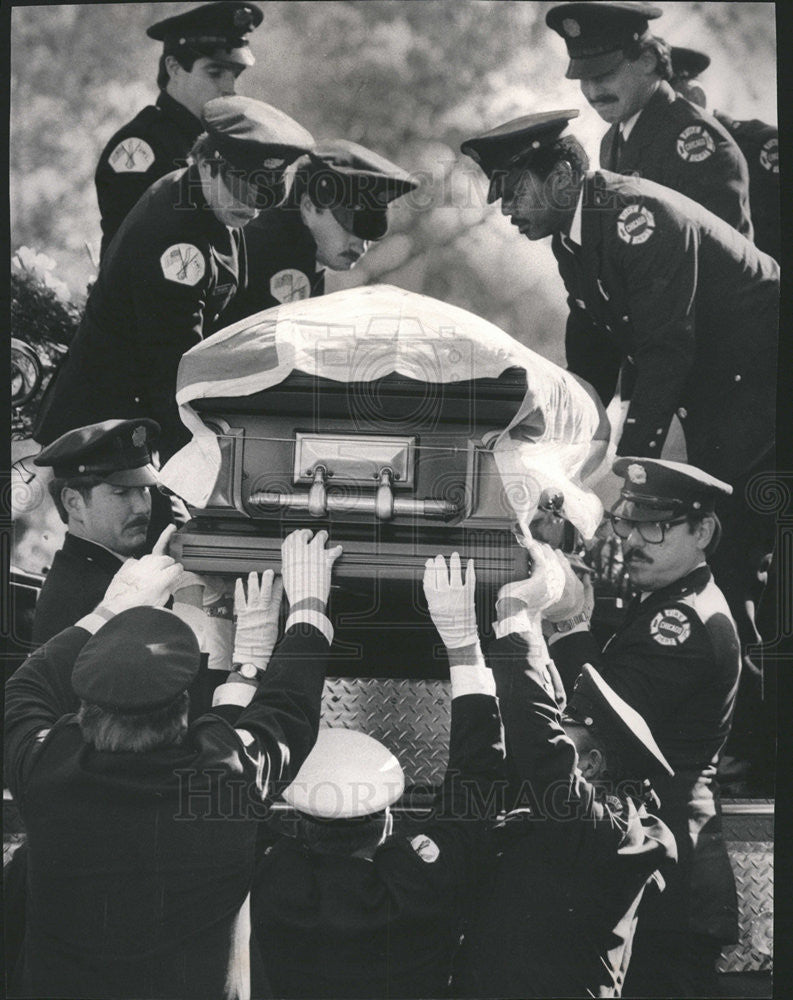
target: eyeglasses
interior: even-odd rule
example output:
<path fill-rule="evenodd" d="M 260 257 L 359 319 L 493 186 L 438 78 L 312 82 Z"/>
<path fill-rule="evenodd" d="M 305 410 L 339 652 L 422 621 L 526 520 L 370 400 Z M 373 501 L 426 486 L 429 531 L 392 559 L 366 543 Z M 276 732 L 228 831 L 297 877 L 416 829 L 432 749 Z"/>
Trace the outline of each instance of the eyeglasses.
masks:
<path fill-rule="evenodd" d="M 689 518 L 685 516 L 661 521 L 636 521 L 622 518 L 618 516 L 609 515 L 609 519 L 616 535 L 623 540 L 627 540 L 635 529 L 647 544 L 661 544 L 665 539 L 667 530 L 673 526 L 685 523 Z"/>

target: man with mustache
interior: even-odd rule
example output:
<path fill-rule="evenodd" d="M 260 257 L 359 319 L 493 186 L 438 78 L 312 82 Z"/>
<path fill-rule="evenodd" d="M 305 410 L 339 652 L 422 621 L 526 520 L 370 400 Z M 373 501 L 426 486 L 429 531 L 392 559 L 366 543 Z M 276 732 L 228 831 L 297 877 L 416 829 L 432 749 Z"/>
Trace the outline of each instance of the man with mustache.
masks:
<path fill-rule="evenodd" d="M 574 136 L 561 134 L 576 111 L 557 111 L 524 116 L 464 142 L 461 149 L 477 161 L 490 179 L 489 201 L 501 200 L 502 213 L 532 242 L 548 237 L 568 294 L 566 349 L 568 368 L 594 386 L 607 405 L 619 385 L 620 398 L 630 401 L 616 453 L 660 458 L 674 416 L 683 428 L 687 461 L 732 485 L 733 495 L 719 498 L 718 509 L 725 535 L 713 562 L 714 574 L 729 603 L 745 649 L 760 641 L 754 616 L 765 587 L 775 535 L 774 517 L 747 501 L 747 485 L 758 474 L 775 469 L 775 443 L 779 269 L 776 262 L 710 212 L 676 192 L 640 178 L 621 177 L 606 171 L 588 171 L 587 154 Z"/>
<path fill-rule="evenodd" d="M 678 840 L 679 865 L 668 875 L 665 893 L 646 898 L 640 909 L 632 959 L 622 993 L 631 997 L 697 997 L 718 995 L 715 968 L 722 944 L 737 941 L 737 918 L 734 880 L 722 836 L 717 768 L 731 725 L 740 670 L 740 650 L 736 628 L 723 594 L 714 582 L 708 561 L 720 542 L 721 526 L 714 509 L 716 501 L 730 494 L 732 487 L 692 466 L 683 463 L 627 456 L 616 461 L 613 471 L 625 480 L 618 500 L 609 513 L 614 532 L 622 541 L 624 560 L 637 594 L 618 630 L 601 652 L 586 623 L 556 623 L 549 647 L 568 693 L 585 664 L 592 664 L 616 693 L 645 718 L 676 775 L 660 775 L 654 786 L 661 801 L 659 815 Z"/>
<path fill-rule="evenodd" d="M 669 45 L 649 32 L 649 21 L 660 17 L 663 11 L 648 3 L 615 2 L 601 3 L 580 2 L 559 4 L 547 13 L 545 22 L 565 40 L 570 60 L 566 78 L 579 80 L 584 98 L 610 126 L 600 145 L 600 161 L 602 169 L 651 179 L 693 199 L 751 239 L 753 234 L 749 204 L 749 172 L 744 156 L 725 127 L 701 108 L 678 96 L 670 84 L 672 66 Z"/>
<path fill-rule="evenodd" d="M 109 420 L 75 429 L 61 436 L 34 458 L 34 465 L 53 470 L 48 487 L 61 519 L 68 526 L 63 546 L 56 554 L 36 604 L 32 639 L 37 647 L 90 612 L 100 601 L 113 577 L 127 558 L 140 555 L 144 551 L 151 513 L 151 488 L 159 483 L 151 454 L 158 445 L 159 427 L 153 420 Z"/>
<path fill-rule="evenodd" d="M 747 161 L 749 173 L 749 188 L 754 239 L 757 246 L 780 262 L 781 256 L 781 227 L 779 165 L 779 135 L 777 127 L 757 119 L 737 120 L 714 108 L 712 114 L 731 134 Z M 671 55 L 673 76 L 670 82 L 678 94 L 704 109 L 707 105 L 706 95 L 697 80 L 710 64 L 710 57 L 703 52 L 683 47 L 671 47 Z"/>
<path fill-rule="evenodd" d="M 262 10 L 253 3 L 226 1 L 199 6 L 151 25 L 146 33 L 150 38 L 164 43 L 157 78 L 160 93 L 155 104 L 147 106 L 111 137 L 101 154 L 95 177 L 103 233 L 101 252 L 102 258 L 121 223 L 143 193 L 160 177 L 184 166 L 191 147 L 202 131 L 201 110 L 210 99 L 234 94 L 236 78 L 255 62 L 247 37 L 263 20 Z"/>
<path fill-rule="evenodd" d="M 418 187 L 406 172 L 380 155 L 356 143 L 344 140 L 331 140 L 319 143 L 297 166 L 293 183 L 286 201 L 263 212 L 245 228 L 249 273 L 247 287 L 236 296 L 225 317 L 229 323 L 282 303 L 323 295 L 325 286 L 324 269 L 350 271 L 373 244 L 386 236 L 388 228 L 388 204 Z"/>

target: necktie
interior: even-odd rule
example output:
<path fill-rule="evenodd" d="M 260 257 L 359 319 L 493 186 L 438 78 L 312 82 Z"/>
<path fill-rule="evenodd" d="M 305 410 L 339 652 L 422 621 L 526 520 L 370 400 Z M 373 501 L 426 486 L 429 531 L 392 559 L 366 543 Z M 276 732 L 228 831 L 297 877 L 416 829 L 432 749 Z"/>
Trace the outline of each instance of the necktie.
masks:
<path fill-rule="evenodd" d="M 618 125 L 615 136 L 612 149 L 612 158 L 613 168 L 615 172 L 620 172 L 620 163 L 622 151 L 625 143 L 620 125 Z"/>

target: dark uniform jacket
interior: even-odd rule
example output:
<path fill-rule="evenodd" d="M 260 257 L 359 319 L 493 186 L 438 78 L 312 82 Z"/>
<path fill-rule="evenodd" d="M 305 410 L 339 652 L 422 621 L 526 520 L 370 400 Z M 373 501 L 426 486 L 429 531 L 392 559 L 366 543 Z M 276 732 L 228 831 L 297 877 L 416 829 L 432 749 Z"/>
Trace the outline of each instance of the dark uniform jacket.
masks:
<path fill-rule="evenodd" d="M 755 245 L 764 252 L 769 254 L 781 263 L 780 203 L 778 129 L 759 120 L 734 120 L 722 112 L 714 111 L 713 115 L 730 133 L 747 161 L 749 174 L 749 194 Z"/>
<path fill-rule="evenodd" d="M 130 122 L 115 133 L 102 151 L 95 176 L 102 230 L 101 256 L 103 260 L 109 244 L 126 216 L 147 188 L 164 175 L 185 166 L 187 154 L 203 129 L 201 122 L 184 106 L 162 90 L 155 104 L 145 107 Z"/>
<path fill-rule="evenodd" d="M 752 223 L 750 218 L 749 173 L 746 160 L 728 131 L 708 112 L 678 95 L 668 83 L 663 82 L 640 113 L 626 141 L 621 141 L 617 156 L 618 123 L 613 124 L 601 140 L 600 165 L 602 169 L 626 175 L 637 175 L 665 186 L 694 200 L 727 222 L 745 236 L 752 239 Z"/>
<path fill-rule="evenodd" d="M 774 439 L 779 277 L 777 263 L 719 219 L 689 199 L 646 180 L 621 177 L 601 170 L 586 176 L 583 189 L 581 247 L 557 234 L 551 244 L 568 293 L 569 315 L 566 334 L 568 368 L 595 386 L 605 403 L 612 397 L 620 362 L 625 360 L 621 393 L 631 401 L 617 453 L 659 457 L 673 414 L 678 414 L 685 432 L 689 462 L 729 482 L 750 469 L 771 451 Z"/>
<path fill-rule="evenodd" d="M 316 739 L 328 643 L 319 631 L 306 625 L 289 629 L 248 708 L 221 706 L 193 722 L 182 745 L 142 752 L 99 752 L 84 742 L 74 713 L 78 705 L 70 683 L 72 668 L 90 634 L 78 626 L 65 630 L 31 656 L 6 685 L 5 770 L 8 784 L 18 804 L 29 837 L 25 996 L 64 996 L 86 998 L 175 998 L 216 1000 L 249 997 L 249 901 L 258 819 L 264 815 L 263 799 L 273 782 L 291 781 Z"/>
<path fill-rule="evenodd" d="M 496 858 L 493 872 L 483 881 L 481 895 L 465 937 L 456 983 L 461 995 L 473 997 L 618 997 L 630 955 L 638 907 L 647 886 L 654 896 L 663 886 L 663 879 L 676 855 L 674 840 L 666 825 L 648 812 L 640 797 L 642 783 L 637 781 L 612 794 L 603 794 L 576 773 L 577 754 L 561 725 L 561 714 L 545 672 L 527 664 L 525 645 L 512 637 L 495 642 L 488 659 L 494 672 L 505 727 L 507 755 L 516 785 L 513 797 L 518 806 L 491 835 Z"/>
<path fill-rule="evenodd" d="M 309 230 L 303 223 L 297 205 L 266 210 L 245 226 L 248 272 L 247 287 L 239 291 L 223 316 L 226 325 L 280 304 L 324 294 L 324 270 L 316 268 L 316 244 Z"/>
<path fill-rule="evenodd" d="M 279 840 L 263 859 L 253 897 L 254 928 L 274 994 L 279 997 L 340 998 L 438 997 L 446 990 L 468 885 L 474 875 L 474 859 L 485 827 L 483 805 L 503 759 L 500 717 L 495 697 L 473 693 L 453 699 L 449 766 L 433 815 L 419 826 L 410 838 L 395 834 L 371 858 L 315 854 L 292 838 Z M 481 787 L 481 801 L 472 791 Z"/>
<path fill-rule="evenodd" d="M 109 249 L 87 303 L 86 312 L 62 365 L 48 388 L 40 409 L 33 437 L 44 446 L 69 429 L 111 418 L 153 418 L 161 425 L 160 456 L 164 461 L 190 438 L 179 418 L 175 398 L 176 375 L 181 354 L 221 327 L 220 316 L 240 284 L 244 284 L 245 263 L 244 242 L 240 231 L 221 224 L 206 203 L 195 166 L 167 175 L 150 188 L 130 212 Z"/>
<path fill-rule="evenodd" d="M 722 836 L 720 802 L 716 774 L 718 762 L 730 729 L 740 669 L 739 646 L 735 626 L 722 593 L 714 583 L 709 568 L 703 565 L 673 584 L 631 604 L 624 621 L 601 654 L 590 632 L 574 633 L 552 643 L 551 652 L 569 691 L 583 663 L 593 664 L 617 693 L 645 717 L 662 751 L 677 774 L 654 783 L 661 801 L 660 815 L 676 836 L 680 861 L 662 897 L 642 908 L 642 922 L 673 930 L 689 929 L 724 942 L 737 941 L 737 912 L 734 880 Z"/>
<path fill-rule="evenodd" d="M 39 646 L 92 611 L 101 601 L 112 579 L 121 567 L 124 560 L 102 546 L 66 532 L 63 546 L 56 554 L 46 577 L 35 607 L 32 638 L 35 645 Z"/>

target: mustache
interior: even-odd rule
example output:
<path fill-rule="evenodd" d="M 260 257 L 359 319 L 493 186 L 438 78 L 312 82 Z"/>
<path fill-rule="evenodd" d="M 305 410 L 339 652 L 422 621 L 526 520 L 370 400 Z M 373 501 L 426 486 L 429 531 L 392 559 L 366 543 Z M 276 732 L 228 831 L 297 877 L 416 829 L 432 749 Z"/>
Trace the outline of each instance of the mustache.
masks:
<path fill-rule="evenodd" d="M 640 549 L 633 548 L 624 553 L 624 558 L 626 562 L 632 560 L 637 562 L 652 563 L 653 561 L 650 557 L 646 556 Z"/>

